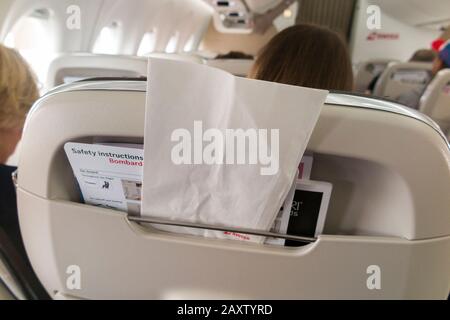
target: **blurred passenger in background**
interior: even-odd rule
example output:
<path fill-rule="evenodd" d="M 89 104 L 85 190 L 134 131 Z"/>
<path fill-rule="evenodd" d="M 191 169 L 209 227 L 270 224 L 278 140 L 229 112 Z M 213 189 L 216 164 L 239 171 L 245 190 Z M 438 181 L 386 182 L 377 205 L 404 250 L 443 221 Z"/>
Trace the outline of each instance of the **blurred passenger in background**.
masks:
<path fill-rule="evenodd" d="M 446 42 L 437 47 L 438 52 L 434 51 L 433 60 L 428 62 L 433 62 L 432 73 L 433 78 L 441 69 L 449 68 L 450 64 L 449 56 L 450 46 L 450 42 Z M 425 85 L 421 88 L 417 90 L 412 90 L 409 92 L 401 95 L 397 100 L 398 102 L 407 106 L 414 109 L 419 109 L 420 100 L 430 82 Z M 429 52 L 425 55 L 428 56 Z"/>
<path fill-rule="evenodd" d="M 437 56 L 433 63 L 433 66 L 432 71 L 434 77 L 441 70 L 450 68 L 450 40 L 441 45 Z"/>
<path fill-rule="evenodd" d="M 351 61 L 347 47 L 343 39 L 336 33 L 328 29 L 313 25 L 300 24 L 286 29 L 279 33 L 263 48 L 250 73 L 250 78 L 312 88 L 330 90 L 349 91 L 353 90 L 353 74 Z"/>
<path fill-rule="evenodd" d="M 434 50 L 428 49 L 419 49 L 421 50 L 417 50 L 409 60 L 409 62 L 414 62 L 431 63 L 434 61 L 437 56 L 437 54 Z M 368 94 L 372 94 L 378 81 L 381 76 L 381 74 L 380 74 L 375 77 L 374 78 L 369 85 L 369 86 L 366 93 Z M 418 94 L 420 94 L 420 95 L 424 92 Z"/>

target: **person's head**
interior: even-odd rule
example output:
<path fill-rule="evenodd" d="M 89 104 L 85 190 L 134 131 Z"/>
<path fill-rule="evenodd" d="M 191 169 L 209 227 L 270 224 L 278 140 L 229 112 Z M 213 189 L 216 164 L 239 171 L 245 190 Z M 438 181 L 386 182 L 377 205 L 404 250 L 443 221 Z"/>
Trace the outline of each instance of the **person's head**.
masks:
<path fill-rule="evenodd" d="M 0 44 L 0 164 L 4 163 L 14 151 L 21 136 L 26 115 L 32 105 L 39 98 L 39 93 L 34 76 L 27 64 L 17 51 L 7 48 Z"/>
<path fill-rule="evenodd" d="M 313 25 L 300 24 L 286 29 L 275 36 L 261 51 L 249 75 L 249 78 L 320 89 L 348 91 L 353 90 L 353 72 L 350 57 L 345 43 L 338 34 L 328 29 Z"/>
<path fill-rule="evenodd" d="M 237 51 L 231 51 L 226 54 L 220 54 L 215 58 L 218 59 L 234 59 L 249 60 L 253 60 L 254 57 L 251 55 L 247 54 L 243 52 Z"/>
<path fill-rule="evenodd" d="M 450 41 L 447 41 L 447 42 L 441 45 L 439 49 L 438 55 L 434 61 L 432 71 L 433 75 L 436 75 L 439 71 L 443 69 L 450 68 Z"/>
<path fill-rule="evenodd" d="M 435 59 L 437 56 L 436 52 L 430 49 L 419 49 L 421 50 L 417 50 L 410 59 L 409 61 L 412 62 L 417 62 L 432 63 Z"/>

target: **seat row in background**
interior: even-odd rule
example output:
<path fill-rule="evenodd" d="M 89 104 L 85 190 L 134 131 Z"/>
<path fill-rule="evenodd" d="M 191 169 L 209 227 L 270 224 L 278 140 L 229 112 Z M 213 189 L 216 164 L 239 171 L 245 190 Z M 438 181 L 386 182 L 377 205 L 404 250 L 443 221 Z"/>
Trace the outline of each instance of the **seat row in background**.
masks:
<path fill-rule="evenodd" d="M 147 58 L 128 55 L 113 55 L 86 53 L 64 53 L 54 59 L 50 65 L 44 92 L 52 89 L 57 86 L 82 79 L 98 77 L 137 78 L 147 76 Z M 411 90 L 424 90 L 424 86 L 431 80 L 431 65 L 424 63 L 401 63 L 383 59 L 365 61 L 359 65 L 355 78 L 356 91 L 364 93 L 374 78 L 379 77 L 374 94 L 378 96 L 394 100 L 403 94 Z M 450 92 L 450 71 L 442 70 L 431 82 L 421 100 L 419 110 L 430 117 L 439 124 L 445 134 L 450 138 L 450 112 L 449 108 Z M 238 76 L 244 76 L 248 74 L 253 63 L 251 59 L 216 59 L 192 53 L 153 53 L 148 56 L 205 64 L 219 68 Z M 16 165 L 18 161 L 18 152 L 7 162 L 12 165 Z"/>
<path fill-rule="evenodd" d="M 379 59 L 366 62 L 361 65 L 356 75 L 356 92 L 365 92 L 375 77 L 379 77 L 373 92 L 375 96 L 386 98 L 396 101 L 404 94 L 414 90 L 421 93 L 426 90 L 420 101 L 419 110 L 429 116 L 439 124 L 444 132 L 448 133 L 450 125 L 450 112 L 447 107 L 450 96 L 450 73 L 446 70 L 441 71 L 437 76 L 432 79 L 430 64 L 413 62 L 402 63 Z M 67 53 L 59 56 L 50 64 L 46 87 L 47 91 L 58 85 L 85 78 L 100 77 L 125 77 L 130 78 L 145 77 L 147 73 L 147 58 L 123 55 L 106 55 L 87 53 Z M 182 54 L 154 53 L 149 55 L 153 57 L 178 60 L 204 64 L 222 69 L 238 76 L 246 76 L 250 70 L 253 60 L 243 59 L 210 59 L 197 54 Z"/>
<path fill-rule="evenodd" d="M 450 137 L 450 70 L 441 70 L 434 78 L 432 75 L 432 64 L 428 63 L 412 62 L 408 62 L 404 63 L 385 59 L 375 59 L 359 63 L 355 77 L 355 91 L 362 93 L 368 93 L 370 87 L 376 81 L 372 94 L 375 96 L 392 100 L 403 103 L 402 98 L 410 92 L 416 92 L 419 96 L 421 95 L 419 104 L 413 108 L 432 118 L 441 128 L 446 135 Z"/>
<path fill-rule="evenodd" d="M 147 72 L 148 58 L 128 55 L 117 55 L 84 53 L 65 53 L 57 56 L 50 64 L 43 90 L 43 94 L 51 90 L 60 85 L 68 84 L 75 81 L 92 78 L 142 78 L 147 76 Z M 148 55 L 156 58 L 171 59 L 181 61 L 186 61 L 208 65 L 224 70 L 238 76 L 247 76 L 254 61 L 250 59 L 217 59 L 189 53 L 153 53 Z M 20 143 L 15 152 L 6 163 L 15 166 L 19 163 Z"/>
<path fill-rule="evenodd" d="M 123 55 L 114 55 L 83 53 L 67 53 L 60 55 L 50 64 L 45 91 L 50 90 L 59 85 L 64 84 L 83 79 L 100 77 L 137 78 L 147 76 L 147 57 L 142 57 Z M 238 76 L 246 76 L 253 64 L 253 60 L 247 59 L 212 59 L 203 57 L 199 55 L 189 54 L 152 53 L 147 56 L 156 58 L 171 59 L 181 61 L 185 61 L 212 66 L 226 71 Z"/>

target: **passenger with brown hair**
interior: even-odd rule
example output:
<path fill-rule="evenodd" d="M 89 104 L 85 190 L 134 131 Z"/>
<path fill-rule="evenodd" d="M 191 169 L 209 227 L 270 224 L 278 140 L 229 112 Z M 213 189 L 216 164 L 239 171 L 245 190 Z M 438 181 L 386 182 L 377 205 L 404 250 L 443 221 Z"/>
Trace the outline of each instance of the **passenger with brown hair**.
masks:
<path fill-rule="evenodd" d="M 437 57 L 437 53 L 434 51 L 430 49 L 419 49 L 421 50 L 417 50 L 410 59 L 409 61 L 411 62 L 415 62 L 432 63 L 435 59 Z"/>
<path fill-rule="evenodd" d="M 21 246 L 20 233 L 18 224 L 15 189 L 12 182 L 12 173 L 16 168 L 4 165 L 13 153 L 21 137 L 26 116 L 30 108 L 39 97 L 39 93 L 34 76 L 29 67 L 17 51 L 0 45 L 0 228 L 7 232 L 14 243 L 19 247 Z"/>
<path fill-rule="evenodd" d="M 286 29 L 278 34 L 263 48 L 250 73 L 250 78 L 306 87 L 329 90 L 349 91 L 353 90 L 353 70 L 348 50 L 344 41 L 337 33 L 325 28 L 313 25 L 300 24 Z"/>

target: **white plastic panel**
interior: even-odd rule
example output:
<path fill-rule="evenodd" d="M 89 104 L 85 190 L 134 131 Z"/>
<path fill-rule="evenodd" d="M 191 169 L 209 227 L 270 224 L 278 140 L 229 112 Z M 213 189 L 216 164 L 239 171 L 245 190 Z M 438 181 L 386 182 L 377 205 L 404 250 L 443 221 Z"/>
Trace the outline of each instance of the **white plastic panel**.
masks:
<path fill-rule="evenodd" d="M 450 237 L 433 240 L 412 242 L 398 239 L 386 238 L 323 236 L 316 243 L 305 247 L 290 249 L 243 244 L 232 241 L 222 241 L 164 234 L 128 223 L 124 216 L 108 210 L 56 201 L 48 201 L 21 191 L 19 197 L 22 212 L 28 212 L 23 228 L 30 258 L 39 277 L 51 295 L 65 294 L 86 299 L 166 299 L 170 298 L 189 299 L 233 298 L 252 299 L 443 299 L 447 297 L 450 281 L 449 271 L 450 265 Z M 66 288 L 67 267 L 74 264 L 80 267 L 82 278 L 82 290 L 70 290 Z M 382 290 L 367 290 L 367 267 L 377 264 L 382 270 Z M 39 235 L 29 237 L 39 229 Z"/>

